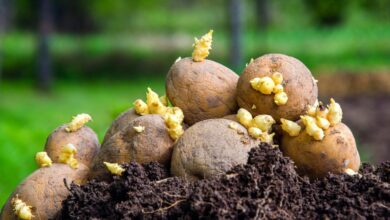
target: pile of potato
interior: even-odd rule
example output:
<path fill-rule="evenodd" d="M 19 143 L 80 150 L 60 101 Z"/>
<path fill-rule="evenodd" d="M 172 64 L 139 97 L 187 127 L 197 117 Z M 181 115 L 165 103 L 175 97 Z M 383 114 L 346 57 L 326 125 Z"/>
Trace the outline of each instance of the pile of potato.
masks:
<path fill-rule="evenodd" d="M 100 147 L 96 134 L 84 124 L 92 119 L 88 114 L 79 114 L 70 123 L 59 127 L 48 137 L 44 151 L 37 153 L 36 160 L 40 168 L 24 180 L 10 197 L 1 212 L 1 219 L 53 219 L 61 208 L 61 202 L 68 194 L 67 184 L 71 182 L 81 184 L 90 179 L 107 180 L 113 175 L 121 175 L 124 170 L 120 164 L 126 162 L 135 161 L 141 163 L 156 161 L 169 167 L 172 175 L 194 180 L 213 177 L 222 174 L 234 166 L 246 163 L 249 151 L 261 142 L 267 142 L 280 149 L 296 163 L 298 172 L 311 178 L 323 177 L 329 172 L 356 175 L 360 165 L 360 158 L 353 135 L 347 126 L 341 122 L 342 112 L 341 106 L 332 99 L 327 106 L 318 100 L 318 90 L 316 81 L 307 67 L 297 59 L 283 54 L 268 54 L 250 61 L 240 76 L 221 64 L 207 59 L 212 46 L 212 30 L 201 38 L 195 40 L 192 57 L 177 59 L 168 72 L 166 79 L 166 96 L 160 96 L 148 87 L 145 101 L 141 99 L 134 100 L 134 108 L 129 109 L 116 118 L 108 130 Z"/>

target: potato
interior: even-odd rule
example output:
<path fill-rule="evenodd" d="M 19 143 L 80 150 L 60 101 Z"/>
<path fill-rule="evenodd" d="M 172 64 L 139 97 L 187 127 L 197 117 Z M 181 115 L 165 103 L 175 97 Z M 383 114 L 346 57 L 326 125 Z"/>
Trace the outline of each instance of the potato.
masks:
<path fill-rule="evenodd" d="M 250 138 L 245 127 L 234 121 L 225 119 L 209 119 L 197 123 L 186 130 L 183 135 L 174 146 L 171 164 L 171 173 L 176 176 L 182 176 L 192 180 L 215 177 L 214 176 L 227 171 L 234 166 L 238 164 L 246 164 L 250 149 L 258 145 L 260 141 Z"/>
<path fill-rule="evenodd" d="M 166 78 L 166 94 L 173 105 L 182 109 L 184 113 L 185 117 L 184 121 L 190 125 L 203 120 L 213 118 L 220 118 L 227 115 L 235 113 L 237 110 L 236 95 L 236 89 L 238 77 L 233 71 L 218 63 L 210 60 L 206 60 L 199 62 L 195 62 L 190 58 L 185 58 L 174 63 L 170 69 Z"/>
<path fill-rule="evenodd" d="M 110 127 L 107 131 L 105 135 L 102 143 L 104 143 L 112 136 L 116 133 L 124 128 L 134 119 L 140 116 L 140 115 L 137 114 L 133 108 L 131 108 L 126 111 L 121 113 L 112 123 Z"/>
<path fill-rule="evenodd" d="M 89 167 L 90 167 L 93 159 L 97 154 L 100 147 L 97 135 L 93 130 L 85 125 L 78 130 L 73 132 L 68 132 L 64 129 L 68 126 L 66 124 L 59 127 L 52 132 L 47 139 L 44 150 L 45 150 L 54 163 L 59 163 L 59 157 L 61 153 L 62 147 L 70 143 L 74 145 L 77 150 L 76 159 L 80 162 Z"/>
<path fill-rule="evenodd" d="M 323 141 L 316 141 L 304 131 L 301 131 L 299 135 L 295 137 L 292 137 L 283 131 L 283 135 L 281 143 L 281 148 L 284 154 L 292 159 L 295 163 L 300 174 L 309 176 L 311 178 L 317 178 L 325 176 L 328 172 L 337 173 L 341 173 L 345 172 L 345 169 L 349 168 L 355 171 L 359 171 L 360 162 L 360 158 L 353 135 L 349 128 L 344 123 L 339 123 L 324 131 L 325 135 Z"/>
<path fill-rule="evenodd" d="M 140 116 L 129 123 L 127 127 L 118 132 L 102 145 L 101 149 L 94 161 L 92 166 L 90 178 L 105 179 L 109 173 L 102 162 L 119 163 L 134 161 L 141 163 L 148 163 L 154 161 L 158 162 L 162 164 L 169 165 L 174 141 L 172 139 L 169 135 L 167 128 L 163 119 L 160 115 L 151 114 L 151 115 Z"/>
<path fill-rule="evenodd" d="M 245 68 L 239 79 L 237 87 L 237 100 L 240 107 L 249 110 L 253 116 L 261 114 L 267 114 L 272 116 L 277 122 L 282 118 L 293 120 L 298 120 L 300 115 L 304 114 L 308 105 L 312 105 L 317 99 L 318 93 L 318 89 L 316 83 L 313 79 L 312 74 L 304 64 L 295 58 L 281 54 L 267 54 L 256 59 Z M 283 80 L 281 84 L 288 98 L 287 103 L 282 105 L 277 105 L 274 100 L 275 94 L 266 95 L 252 88 L 250 81 L 257 77 L 272 77 L 274 72 L 278 72 L 282 74 Z"/>
<path fill-rule="evenodd" d="M 64 179 L 66 179 L 66 183 L 70 184 L 72 182 L 79 184 L 83 184 L 88 172 L 88 168 L 82 164 L 76 169 L 72 169 L 66 164 L 54 164 L 51 166 L 38 169 L 24 180 L 11 195 L 3 207 L 0 217 L 1 220 L 15 220 L 19 219 L 13 210 L 12 199 L 17 197 L 30 206 L 32 206 L 33 219 L 54 219 L 62 207 L 62 201 L 70 194 L 64 183 Z"/>
<path fill-rule="evenodd" d="M 237 118 L 237 115 L 235 114 L 229 114 L 231 115 L 224 116 L 223 119 L 226 119 L 231 120 L 237 122 L 239 122 Z"/>

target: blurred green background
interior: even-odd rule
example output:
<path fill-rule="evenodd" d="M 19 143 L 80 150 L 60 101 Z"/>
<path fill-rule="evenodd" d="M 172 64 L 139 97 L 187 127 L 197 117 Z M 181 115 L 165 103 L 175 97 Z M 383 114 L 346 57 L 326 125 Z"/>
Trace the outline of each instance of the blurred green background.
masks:
<path fill-rule="evenodd" d="M 58 126 L 71 120 L 72 116 L 82 112 L 89 113 L 95 119 L 89 125 L 96 131 L 101 139 L 113 119 L 121 112 L 131 107 L 136 98 L 144 98 L 146 87 L 150 86 L 161 94 L 164 94 L 164 78 L 171 65 L 177 57 L 191 56 L 193 36 L 199 37 L 210 29 L 214 29 L 213 49 L 209 58 L 217 61 L 240 73 L 249 60 L 266 53 L 285 53 L 303 61 L 316 77 L 332 74 L 363 74 L 388 73 L 390 69 L 390 1 L 386 0 L 219 0 L 212 1 L 202 0 L 145 0 L 139 1 L 117 0 L 113 1 L 97 0 L 74 1 L 60 0 L 0 0 L 0 207 L 4 203 L 10 193 L 24 178 L 37 168 L 34 159 L 35 152 L 42 150 L 49 133 Z M 378 161 L 374 155 L 380 151 L 373 151 L 370 140 L 382 137 L 364 137 L 372 128 L 364 129 L 359 125 L 353 128 L 364 160 Z M 353 109 L 366 106 L 365 102 L 349 98 L 344 102 Z M 389 102 L 388 94 L 379 94 L 380 100 Z M 385 139 L 377 145 L 388 149 Z M 388 114 L 382 122 L 388 130 Z M 353 124 L 354 118 L 348 119 Z"/>

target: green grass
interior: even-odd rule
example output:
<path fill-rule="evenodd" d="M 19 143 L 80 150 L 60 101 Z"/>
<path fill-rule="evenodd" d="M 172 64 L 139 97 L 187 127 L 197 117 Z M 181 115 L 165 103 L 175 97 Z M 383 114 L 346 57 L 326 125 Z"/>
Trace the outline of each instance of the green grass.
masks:
<path fill-rule="evenodd" d="M 9 195 L 22 180 L 37 168 L 34 158 L 36 152 L 42 151 L 47 137 L 57 126 L 69 122 L 72 116 L 82 112 L 88 113 L 95 119 L 88 124 L 97 132 L 100 140 L 116 115 L 132 106 L 132 102 L 137 98 L 145 96 L 145 90 L 148 85 L 160 93 L 164 93 L 164 86 L 163 79 L 155 79 L 151 80 L 143 79 L 136 79 L 128 82 L 110 82 L 106 81 L 90 83 L 86 82 L 82 83 L 57 83 L 55 89 L 51 95 L 47 95 L 37 92 L 34 87 L 27 83 L 15 83 L 3 82 L 0 88 L 0 204 L 1 207 Z"/>

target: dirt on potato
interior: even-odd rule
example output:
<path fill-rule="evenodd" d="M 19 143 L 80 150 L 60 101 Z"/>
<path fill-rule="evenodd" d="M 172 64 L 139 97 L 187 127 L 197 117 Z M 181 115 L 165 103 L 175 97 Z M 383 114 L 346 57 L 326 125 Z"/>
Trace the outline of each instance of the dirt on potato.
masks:
<path fill-rule="evenodd" d="M 334 175 L 330 174 L 323 179 L 310 181 L 306 178 L 302 178 L 295 172 L 294 165 L 290 159 L 283 156 L 278 148 L 273 148 L 267 144 L 263 143 L 251 150 L 247 165 L 238 165 L 228 172 L 212 179 L 190 182 L 185 179 L 176 177 L 170 177 L 168 172 L 163 166 L 156 163 L 141 165 L 135 163 L 127 164 L 125 173 L 120 177 L 113 177 L 109 182 L 102 182 L 92 181 L 83 186 L 71 185 L 70 189 L 71 195 L 63 202 L 62 219 L 208 219 L 256 219 L 260 218 L 277 219 L 356 219 L 364 217 L 371 219 L 387 219 L 390 215 L 390 162 L 383 163 L 377 167 L 366 164 L 360 170 L 361 176 Z"/>

